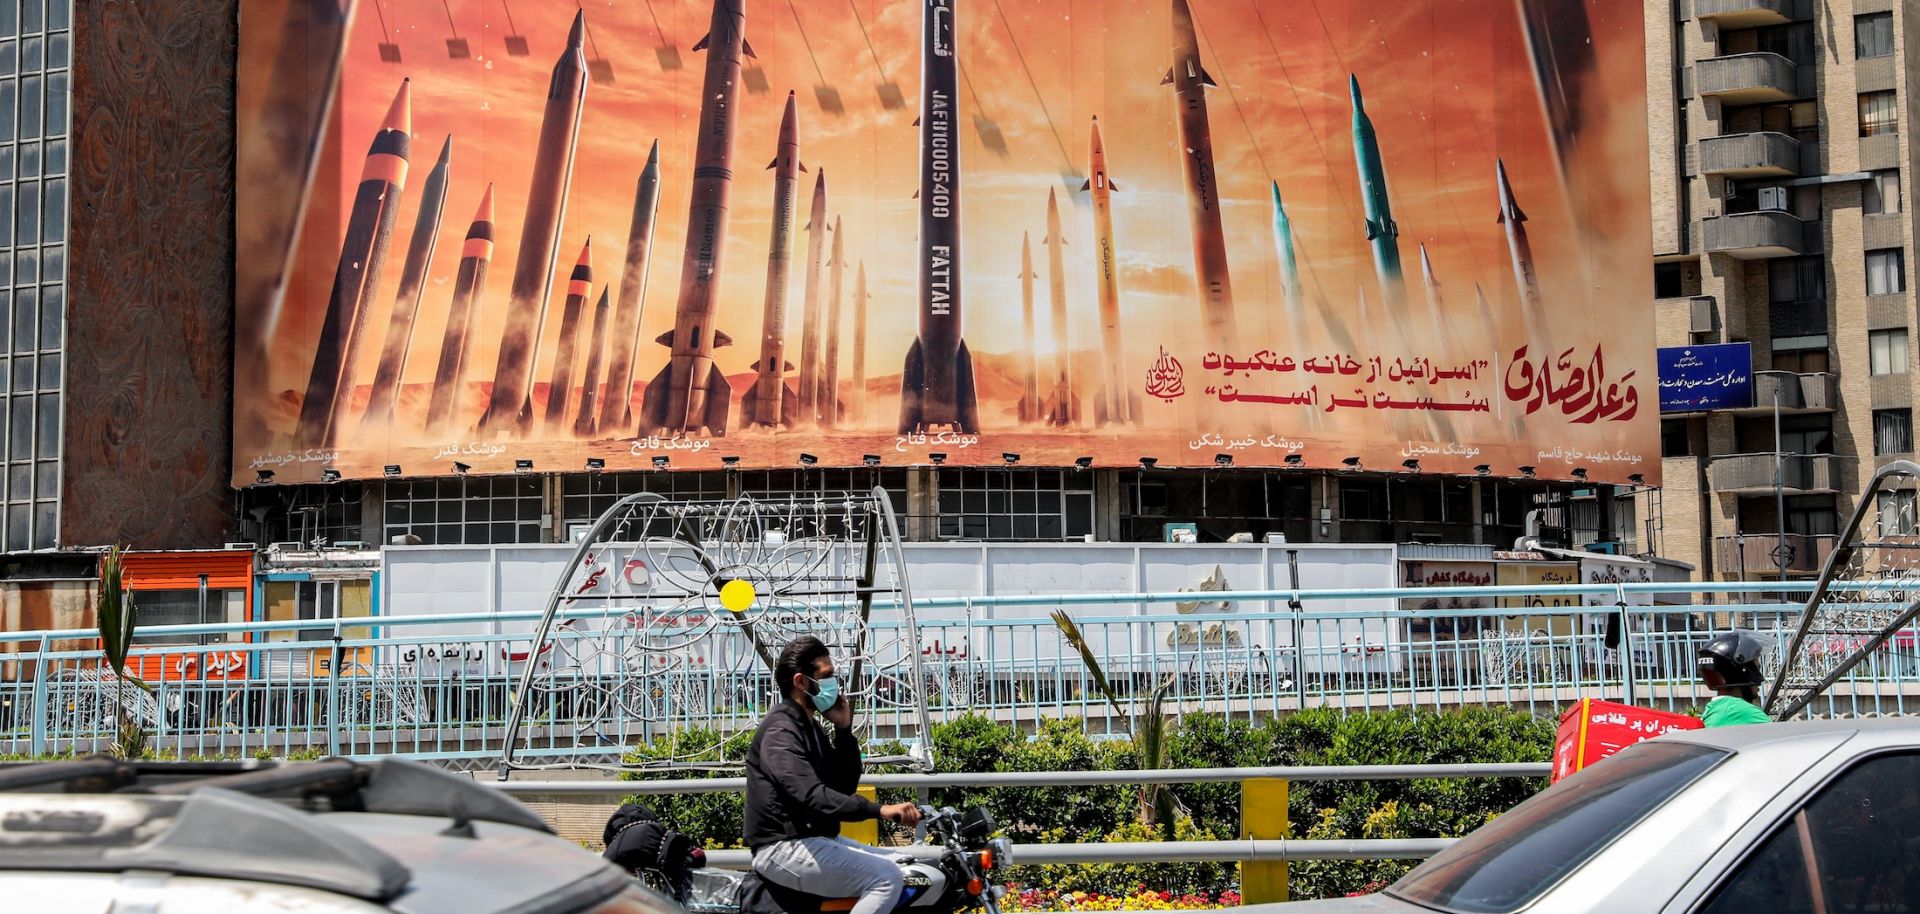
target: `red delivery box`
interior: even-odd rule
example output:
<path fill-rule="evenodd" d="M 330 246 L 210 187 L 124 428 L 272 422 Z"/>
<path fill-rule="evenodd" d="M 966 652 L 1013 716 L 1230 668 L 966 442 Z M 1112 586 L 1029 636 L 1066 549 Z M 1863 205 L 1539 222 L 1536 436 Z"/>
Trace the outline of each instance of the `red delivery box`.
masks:
<path fill-rule="evenodd" d="M 1562 715 L 1558 727 L 1551 780 L 1555 782 L 1640 741 L 1674 731 L 1698 729 L 1703 726 L 1700 720 L 1687 715 L 1669 713 L 1618 703 L 1583 698 Z"/>

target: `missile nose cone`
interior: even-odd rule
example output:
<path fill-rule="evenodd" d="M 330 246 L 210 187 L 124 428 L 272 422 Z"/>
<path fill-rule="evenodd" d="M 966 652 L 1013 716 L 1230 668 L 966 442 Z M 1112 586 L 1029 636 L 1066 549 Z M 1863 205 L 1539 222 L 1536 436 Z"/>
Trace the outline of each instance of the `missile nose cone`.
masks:
<path fill-rule="evenodd" d="M 1364 110 L 1364 103 L 1361 89 L 1355 74 L 1350 74 L 1350 100 L 1353 110 L 1357 113 Z"/>
<path fill-rule="evenodd" d="M 592 266 L 591 245 L 591 236 L 588 236 L 577 261 L 576 266 L 586 267 L 590 270 Z"/>
<path fill-rule="evenodd" d="M 490 182 L 486 187 L 476 212 L 475 221 L 491 223 L 494 217 L 493 186 Z"/>
<path fill-rule="evenodd" d="M 659 141 L 656 137 L 653 141 L 644 170 L 647 171 L 657 172 L 659 160 Z"/>
<path fill-rule="evenodd" d="M 584 19 L 584 8 L 577 11 L 569 32 L 568 41 L 568 49 L 579 49 L 583 46 L 585 26 Z"/>
<path fill-rule="evenodd" d="M 1274 206 L 1278 209 L 1282 207 L 1282 199 L 1279 187 L 1277 181 L 1271 182 L 1271 195 Z"/>
<path fill-rule="evenodd" d="M 383 121 L 381 129 L 385 131 L 397 131 L 411 135 L 410 90 L 410 78 L 403 78 L 398 90 Z"/>
<path fill-rule="evenodd" d="M 437 161 L 437 166 L 445 166 L 450 163 L 452 136 L 450 133 L 445 140 Z"/>

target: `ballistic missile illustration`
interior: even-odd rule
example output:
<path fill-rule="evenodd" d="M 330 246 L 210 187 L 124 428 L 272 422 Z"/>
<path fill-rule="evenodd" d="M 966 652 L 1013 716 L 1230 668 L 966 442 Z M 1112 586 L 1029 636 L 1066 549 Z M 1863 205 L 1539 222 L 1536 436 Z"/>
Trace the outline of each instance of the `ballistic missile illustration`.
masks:
<path fill-rule="evenodd" d="M 633 427 L 632 396 L 641 325 L 649 276 L 653 232 L 655 227 L 659 194 L 659 143 L 655 139 L 638 182 L 632 222 L 610 343 L 611 353 L 607 393 L 600 407 L 595 432 L 604 435 Z"/>
<path fill-rule="evenodd" d="M 1603 108 L 1606 101 L 1590 84 L 1598 69 L 1591 18 L 1585 0 L 1517 0 L 1522 28 L 1526 38 L 1535 83 L 1549 126 L 1555 161 L 1563 184 L 1577 186 L 1580 182 L 1570 179 L 1570 156 Z"/>
<path fill-rule="evenodd" d="M 603 286 L 602 293 L 595 310 L 579 409 L 574 427 L 574 434 L 579 437 L 585 437 L 592 434 L 598 419 L 596 410 L 602 365 L 605 354 L 607 325 L 610 311 L 608 290 Z"/>
<path fill-rule="evenodd" d="M 1304 291 L 1297 263 L 1292 229 L 1282 201 L 1278 183 L 1274 181 L 1272 188 L 1274 234 L 1289 334 L 1288 343 L 1293 344 L 1301 339 L 1305 329 Z"/>
<path fill-rule="evenodd" d="M 1037 276 L 1033 269 L 1030 240 L 1030 234 L 1023 232 L 1022 251 L 1022 263 L 1019 276 L 1021 282 L 1026 349 L 1025 356 L 1023 393 L 1017 407 L 1017 416 L 1022 423 L 1037 422 L 1042 416 L 1037 355 L 1037 337 L 1035 317 L 1034 282 Z"/>
<path fill-rule="evenodd" d="M 577 344 L 582 311 L 590 297 L 592 281 L 591 243 L 590 236 L 584 244 L 569 279 L 545 411 L 545 421 L 550 428 L 557 428 L 565 419 L 570 397 L 574 366 L 577 359 Z"/>
<path fill-rule="evenodd" d="M 1104 375 L 1096 401 L 1096 421 L 1105 424 L 1126 424 L 1134 421 L 1136 412 L 1126 380 L 1125 360 L 1120 320 L 1117 271 L 1117 254 L 1112 224 L 1111 194 L 1118 189 L 1110 179 L 1096 115 L 1092 120 L 1089 162 L 1090 177 L 1081 189 L 1090 192 L 1093 207 L 1096 253 L 1098 262 L 1097 285 L 1102 332 Z"/>
<path fill-rule="evenodd" d="M 350 213 L 332 289 L 296 429 L 296 442 L 307 447 L 331 448 L 340 430 L 351 395 L 357 345 L 363 329 L 363 319 L 378 286 L 407 174 L 411 118 L 409 83 L 404 80 L 370 146 Z"/>
<path fill-rule="evenodd" d="M 1045 418 L 1048 423 L 1057 426 L 1065 426 L 1077 423 L 1080 416 L 1079 404 L 1071 386 L 1071 343 L 1068 325 L 1063 247 L 1065 243 L 1055 192 L 1050 188 L 1048 204 L 1048 234 L 1042 242 L 1047 245 L 1049 257 L 1052 327 L 1056 345 L 1054 385 L 1045 407 Z"/>
<path fill-rule="evenodd" d="M 1185 154 L 1181 162 L 1187 186 L 1197 285 L 1209 345 L 1217 352 L 1228 352 L 1236 341 L 1236 323 L 1222 221 L 1218 179 L 1215 169 L 1205 89 L 1217 85 L 1201 64 L 1195 25 L 1186 0 L 1172 0 L 1173 63 L 1162 83 L 1174 86 L 1178 115 L 1178 139 Z"/>
<path fill-rule="evenodd" d="M 808 236 L 807 268 L 803 301 L 801 355 L 798 380 L 800 418 L 810 422 L 817 421 L 820 415 L 820 382 L 821 324 L 820 287 L 825 260 L 825 241 L 829 226 L 826 217 L 825 168 L 816 174 L 807 226 Z"/>
<path fill-rule="evenodd" d="M 452 137 L 448 136 L 423 188 L 420 206 L 406 256 L 368 406 L 362 420 L 362 429 L 392 422 L 397 389 L 402 380 L 424 287 L 423 282 L 437 245 L 447 189 Z"/>
<path fill-rule="evenodd" d="M 1419 250 L 1423 285 L 1426 297 L 1429 322 L 1442 345 L 1450 345 L 1449 325 L 1446 321 L 1442 286 L 1436 277 L 1425 243 L 1420 243 Z"/>
<path fill-rule="evenodd" d="M 1398 227 L 1391 214 L 1391 202 L 1376 134 L 1371 121 L 1364 108 L 1364 100 L 1356 76 L 1350 74 L 1350 92 L 1355 159 L 1365 214 L 1365 231 L 1372 248 L 1377 275 L 1388 313 L 1398 325 L 1401 321 L 1405 303 L 1403 272 L 1397 243 Z"/>
<path fill-rule="evenodd" d="M 825 336 L 826 341 L 819 412 L 822 424 L 828 427 L 836 427 L 839 423 L 843 409 L 839 388 L 839 358 L 844 260 L 844 236 L 841 218 L 836 216 L 833 228 L 834 240 L 830 264 L 830 287 Z"/>
<path fill-rule="evenodd" d="M 577 12 L 569 33 L 567 44 L 552 70 L 534 161 L 524 221 L 519 241 L 504 330 L 489 405 L 479 422 L 481 432 L 498 432 L 510 428 L 526 434 L 532 423 L 531 393 L 541 336 L 546 320 L 575 157 L 581 115 L 589 81 L 584 51 L 584 12 Z"/>
<path fill-rule="evenodd" d="M 427 415 L 427 430 L 440 435 L 449 431 L 466 388 L 473 313 L 482 297 L 494 247 L 493 232 L 494 211 L 492 186 L 488 184 L 464 241 Z"/>
<path fill-rule="evenodd" d="M 1497 190 L 1499 198 L 1499 223 L 1504 226 L 1522 314 L 1529 342 L 1537 341 L 1542 302 L 1532 252 L 1524 224 L 1527 218 L 1516 202 L 1503 160 L 1496 159 Z"/>
<path fill-rule="evenodd" d="M 920 154 L 919 295 L 918 333 L 906 356 L 903 373 L 901 412 L 897 430 L 903 433 L 946 425 L 959 432 L 978 432 L 980 428 L 971 356 L 964 341 L 961 271 L 961 171 L 957 124 L 957 37 L 955 0 L 922 0 Z"/>
<path fill-rule="evenodd" d="M 732 174 L 731 163 L 735 130 L 735 96 L 740 86 L 742 55 L 755 56 L 744 35 L 745 0 L 714 0 L 709 32 L 693 49 L 707 51 L 686 242 L 674 328 L 658 339 L 671 350 L 669 364 L 649 383 L 643 403 L 644 425 L 657 431 L 698 433 L 703 429 L 715 437 L 726 435 L 732 390 L 714 360 L 712 351 L 733 341 L 713 327 L 719 294 Z"/>
<path fill-rule="evenodd" d="M 775 157 L 768 167 L 775 171 L 771 235 L 763 313 L 763 330 L 759 360 L 752 365 L 757 380 L 741 404 L 743 423 L 769 427 L 794 425 L 798 394 L 786 381 L 786 373 L 793 367 L 785 360 L 787 298 L 792 254 L 792 237 L 797 173 L 806 169 L 799 159 L 794 92 L 790 91 L 781 121 Z"/>
<path fill-rule="evenodd" d="M 854 300 L 855 324 L 851 365 L 851 388 L 847 411 L 847 421 L 856 424 L 864 423 L 866 419 L 866 383 L 867 321 L 869 296 L 867 289 L 864 260 L 857 264 Z"/>

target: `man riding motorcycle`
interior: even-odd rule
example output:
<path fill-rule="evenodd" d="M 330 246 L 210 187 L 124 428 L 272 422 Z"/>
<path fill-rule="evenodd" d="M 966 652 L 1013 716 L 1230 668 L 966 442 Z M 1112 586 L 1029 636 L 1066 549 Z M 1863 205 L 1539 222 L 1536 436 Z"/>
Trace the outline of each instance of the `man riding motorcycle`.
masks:
<path fill-rule="evenodd" d="M 900 868 L 889 854 L 839 836 L 841 823 L 881 818 L 909 828 L 920 822 L 919 807 L 906 803 L 881 806 L 855 793 L 863 770 L 860 746 L 852 731 L 853 711 L 840 689 L 830 651 L 818 638 L 800 636 L 784 648 L 775 666 L 776 683 L 786 698 L 759 724 L 746 759 L 747 784 L 743 838 L 753 854 L 753 871 L 766 881 L 796 892 L 822 897 L 858 896 L 851 914 L 888 914 L 904 888 Z M 816 712 L 834 726 L 831 738 L 815 720 Z"/>

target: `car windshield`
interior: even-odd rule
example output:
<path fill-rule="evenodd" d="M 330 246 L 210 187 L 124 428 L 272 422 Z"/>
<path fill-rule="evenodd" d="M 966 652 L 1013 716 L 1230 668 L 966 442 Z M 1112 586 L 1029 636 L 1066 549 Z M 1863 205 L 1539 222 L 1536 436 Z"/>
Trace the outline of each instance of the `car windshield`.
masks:
<path fill-rule="evenodd" d="M 1547 790 L 1487 824 L 1419 866 L 1386 891 L 1390 895 L 1425 906 L 1468 914 L 1507 914 L 1528 905 L 1727 755 L 1723 750 L 1684 744 L 1647 743 L 1636 746 Z"/>

